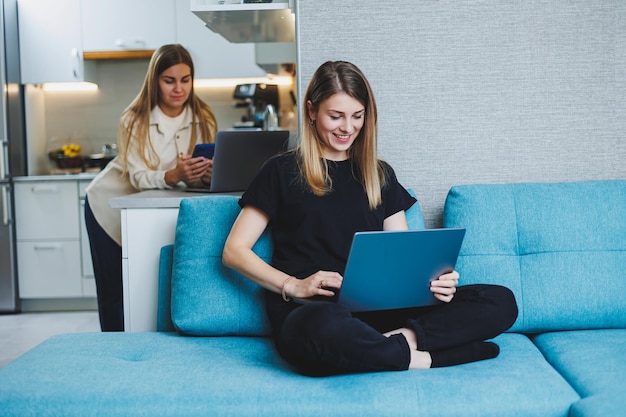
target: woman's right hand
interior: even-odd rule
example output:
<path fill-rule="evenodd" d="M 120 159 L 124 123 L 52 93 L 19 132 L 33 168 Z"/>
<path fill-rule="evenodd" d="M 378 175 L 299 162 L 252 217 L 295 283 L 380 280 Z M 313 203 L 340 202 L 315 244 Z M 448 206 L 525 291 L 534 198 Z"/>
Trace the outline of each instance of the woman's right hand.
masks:
<path fill-rule="evenodd" d="M 319 296 L 333 297 L 336 291 L 341 288 L 343 278 L 339 273 L 330 271 L 319 271 L 304 279 L 293 279 L 288 281 L 285 285 L 285 293 L 289 296 L 294 298 L 303 299 Z"/>
<path fill-rule="evenodd" d="M 322 296 L 331 297 L 335 295 L 335 291 L 341 288 L 343 278 L 338 272 L 324 271 L 319 271 L 303 279 L 298 279 L 275 268 L 259 257 L 252 249 L 266 228 L 269 223 L 269 217 L 262 211 L 252 206 L 246 205 L 240 212 L 225 243 L 222 258 L 224 265 L 233 269 L 265 288 L 279 294 L 284 291 L 283 296 L 292 298 L 305 299 L 315 296 Z"/>

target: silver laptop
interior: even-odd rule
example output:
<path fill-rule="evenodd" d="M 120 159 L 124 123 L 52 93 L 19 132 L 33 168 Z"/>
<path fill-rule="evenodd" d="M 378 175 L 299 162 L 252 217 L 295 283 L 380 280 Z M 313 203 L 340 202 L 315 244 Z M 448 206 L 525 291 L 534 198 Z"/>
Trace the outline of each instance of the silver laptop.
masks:
<path fill-rule="evenodd" d="M 191 192 L 207 192 L 216 193 L 239 192 L 245 191 L 265 161 L 275 155 L 288 149 L 289 137 L 289 130 L 268 131 L 231 130 L 233 131 L 218 131 L 216 137 L 212 176 L 210 188 L 186 188 L 185 190 Z"/>
<path fill-rule="evenodd" d="M 341 288 L 338 295 L 338 302 L 346 305 L 354 312 L 397 309 L 433 305 L 440 303 L 429 290 L 430 282 L 442 274 L 453 270 L 458 256 L 465 233 L 465 229 L 447 228 L 422 230 L 396 231 L 359 232 L 354 236 Z"/>

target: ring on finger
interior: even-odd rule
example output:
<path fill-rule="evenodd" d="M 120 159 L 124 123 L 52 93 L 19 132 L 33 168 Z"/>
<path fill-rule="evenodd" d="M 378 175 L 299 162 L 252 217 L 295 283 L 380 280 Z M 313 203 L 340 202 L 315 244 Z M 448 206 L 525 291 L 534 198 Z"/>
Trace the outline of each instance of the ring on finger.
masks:
<path fill-rule="evenodd" d="M 321 280 L 318 286 L 319 289 L 320 287 L 320 289 L 324 287 L 325 285 L 325 283 L 323 279 L 322 282 Z"/>

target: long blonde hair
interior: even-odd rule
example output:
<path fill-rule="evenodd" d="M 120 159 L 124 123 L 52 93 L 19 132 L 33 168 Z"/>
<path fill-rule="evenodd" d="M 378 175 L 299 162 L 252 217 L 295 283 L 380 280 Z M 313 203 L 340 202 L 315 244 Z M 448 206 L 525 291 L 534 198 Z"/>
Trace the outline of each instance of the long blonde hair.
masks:
<path fill-rule="evenodd" d="M 214 142 L 217 129 L 217 122 L 213 112 L 209 105 L 196 95 L 193 87 L 194 73 L 194 67 L 192 59 L 189 53 L 181 44 L 168 44 L 160 47 L 153 54 L 140 92 L 122 114 L 118 130 L 118 139 L 120 150 L 123 156 L 123 163 L 126 171 L 128 154 L 131 140 L 135 140 L 140 156 L 149 168 L 156 169 L 160 158 L 154 150 L 149 137 L 149 131 L 150 115 L 153 108 L 158 105 L 159 97 L 159 76 L 170 67 L 181 63 L 189 66 L 191 71 L 192 85 L 189 97 L 186 103 L 199 127 L 201 136 L 201 142 L 206 143 Z M 197 139 L 196 123 L 192 123 L 190 145 L 187 153 L 191 154 Z M 147 158 L 148 151 L 158 163 L 153 163 Z"/>
<path fill-rule="evenodd" d="M 332 190 L 332 182 L 328 173 L 328 164 L 323 155 L 323 143 L 317 132 L 315 121 L 311 118 L 309 110 L 317 113 L 322 102 L 337 93 L 344 93 L 360 102 L 365 107 L 364 124 L 358 136 L 348 151 L 348 155 L 355 169 L 355 174 L 363 186 L 368 198 L 370 209 L 376 208 L 382 202 L 381 189 L 385 182 L 385 174 L 383 166 L 378 159 L 377 148 L 377 108 L 371 86 L 360 69 L 351 63 L 343 61 L 328 61 L 321 65 L 314 74 L 307 88 L 303 102 L 304 125 L 301 134 L 301 141 L 295 151 L 298 156 L 301 175 L 304 179 L 313 193 L 320 196 L 325 194 Z M 307 105 L 311 102 L 311 110 Z"/>

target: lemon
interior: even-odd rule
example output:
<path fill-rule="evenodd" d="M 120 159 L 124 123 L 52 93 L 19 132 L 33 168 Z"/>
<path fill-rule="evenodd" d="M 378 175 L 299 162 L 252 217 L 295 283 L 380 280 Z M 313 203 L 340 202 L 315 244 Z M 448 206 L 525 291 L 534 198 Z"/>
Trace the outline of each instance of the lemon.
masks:
<path fill-rule="evenodd" d="M 66 144 L 62 145 L 61 149 L 63 153 L 64 156 L 71 157 L 76 157 L 80 155 L 81 148 L 80 145 L 72 143 L 68 143 L 70 144 Z"/>

